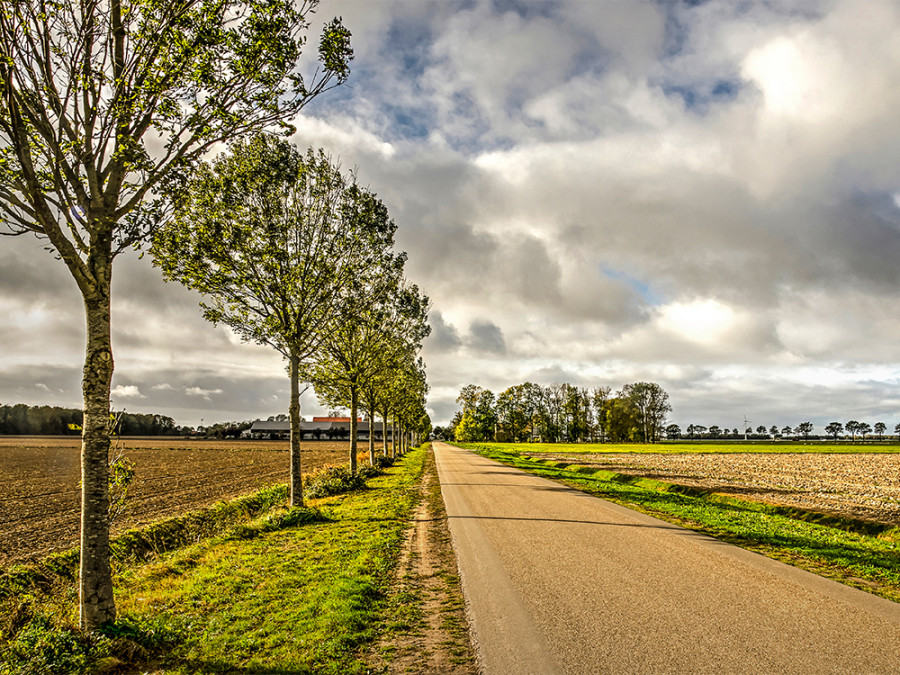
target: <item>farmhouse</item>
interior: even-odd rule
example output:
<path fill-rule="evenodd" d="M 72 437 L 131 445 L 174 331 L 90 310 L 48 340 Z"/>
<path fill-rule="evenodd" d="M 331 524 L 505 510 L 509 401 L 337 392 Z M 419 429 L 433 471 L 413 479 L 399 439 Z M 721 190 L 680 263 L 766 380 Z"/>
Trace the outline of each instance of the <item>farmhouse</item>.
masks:
<path fill-rule="evenodd" d="M 300 421 L 301 440 L 350 440 L 350 417 L 314 417 L 312 421 Z M 268 421 L 256 420 L 250 430 L 250 437 L 260 439 L 288 439 L 290 434 L 290 424 L 289 420 L 275 421 Z M 363 441 L 369 441 L 369 423 L 358 417 L 357 422 L 357 439 Z M 383 422 L 375 422 L 372 430 L 376 441 L 384 441 Z M 387 435 L 391 439 L 391 428 L 388 426 Z"/>

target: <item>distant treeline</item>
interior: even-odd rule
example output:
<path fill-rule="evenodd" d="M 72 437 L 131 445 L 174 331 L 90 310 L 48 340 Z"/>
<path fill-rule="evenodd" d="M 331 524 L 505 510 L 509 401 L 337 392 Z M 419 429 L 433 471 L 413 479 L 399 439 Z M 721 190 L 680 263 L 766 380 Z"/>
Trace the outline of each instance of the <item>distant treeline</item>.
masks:
<path fill-rule="evenodd" d="M 70 425 L 81 425 L 83 416 L 81 410 L 47 406 L 30 406 L 23 404 L 0 405 L 0 435 L 79 435 L 79 431 L 70 429 Z M 120 418 L 117 433 L 121 435 L 147 436 L 162 435 L 178 435 L 190 432 L 190 428 L 177 426 L 171 417 L 155 414 L 143 414 L 123 413 Z"/>
<path fill-rule="evenodd" d="M 628 384 L 613 395 L 611 387 L 582 388 L 566 383 L 547 386 L 528 382 L 508 388 L 496 397 L 490 390 L 471 384 L 462 389 L 456 402 L 462 407 L 447 428 L 434 427 L 435 438 L 468 442 L 489 441 L 510 442 L 540 441 L 547 442 L 656 442 L 662 438 L 667 416 L 671 409 L 666 392 L 657 383 L 643 382 Z"/>

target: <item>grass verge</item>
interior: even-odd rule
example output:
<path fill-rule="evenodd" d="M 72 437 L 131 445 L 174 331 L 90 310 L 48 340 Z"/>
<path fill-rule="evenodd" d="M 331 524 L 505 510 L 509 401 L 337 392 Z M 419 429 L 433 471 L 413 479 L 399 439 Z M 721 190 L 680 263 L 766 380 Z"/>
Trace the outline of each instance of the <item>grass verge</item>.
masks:
<path fill-rule="evenodd" d="M 0 673 L 112 672 L 127 668 L 163 673 L 237 672 L 244 673 L 363 673 L 366 667 L 359 655 L 376 634 L 398 548 L 419 492 L 417 485 L 422 472 L 425 451 L 415 450 L 381 476 L 370 479 L 369 488 L 309 502 L 312 509 L 277 510 L 215 536 L 158 556 L 152 561 L 117 565 L 115 581 L 119 621 L 94 635 L 81 636 L 75 628 L 75 593 L 63 585 L 48 590 L 39 588 L 8 598 L 0 619 Z"/>
<path fill-rule="evenodd" d="M 731 453 L 773 453 L 777 454 L 818 453 L 854 454 L 859 453 L 893 454 L 900 453 L 900 444 L 844 443 L 829 441 L 813 441 L 805 442 L 785 441 L 776 443 L 735 441 L 731 442 L 704 442 L 668 441 L 652 444 L 630 443 L 626 444 L 604 443 L 532 443 L 522 444 L 500 443 L 454 443 L 460 447 L 490 452 L 510 450 L 514 448 L 521 448 L 531 453 L 580 454 L 598 453 L 669 454 Z"/>
<path fill-rule="evenodd" d="M 502 451 L 481 444 L 476 451 L 484 456 L 509 465 L 683 526 L 895 601 L 900 603 L 900 527 L 882 527 L 865 522 L 849 520 L 717 495 L 705 491 L 568 463 L 537 459 L 519 454 L 506 445 Z M 530 444 L 522 450 L 532 451 Z"/>

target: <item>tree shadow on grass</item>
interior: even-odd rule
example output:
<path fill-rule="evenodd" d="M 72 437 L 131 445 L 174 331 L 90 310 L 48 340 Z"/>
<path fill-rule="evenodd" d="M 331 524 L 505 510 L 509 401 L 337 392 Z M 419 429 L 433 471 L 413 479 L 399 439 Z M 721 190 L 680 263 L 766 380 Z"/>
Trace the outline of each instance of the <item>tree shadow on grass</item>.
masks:
<path fill-rule="evenodd" d="M 319 670 L 305 666 L 287 667 L 253 666 L 242 666 L 222 660 L 190 659 L 167 660 L 163 665 L 167 667 L 177 667 L 181 670 L 193 674 L 248 675 L 315 675 Z"/>
<path fill-rule="evenodd" d="M 761 503 L 745 504 L 736 503 L 729 498 L 717 498 L 713 496 L 693 496 L 670 492 L 646 490 L 633 491 L 629 494 L 611 490 L 604 491 L 600 480 L 579 477 L 579 481 L 590 481 L 600 484 L 592 493 L 605 493 L 610 497 L 633 501 L 660 517 L 671 516 L 688 521 L 690 528 L 730 543 L 747 547 L 761 546 L 784 550 L 792 554 L 843 567 L 852 567 L 860 575 L 869 578 L 887 575 L 897 584 L 897 572 L 900 568 L 900 550 L 876 550 L 863 537 L 856 541 L 839 536 L 829 536 L 828 530 L 843 532 L 866 537 L 892 528 L 869 523 L 858 524 L 861 527 L 875 528 L 876 532 L 857 532 L 852 529 L 857 523 L 836 518 L 833 522 L 804 522 L 806 532 L 797 532 L 797 522 L 804 514 L 793 509 L 775 507 Z M 693 521 L 690 509 L 692 505 L 717 514 L 714 522 Z M 766 528 L 753 528 L 761 521 L 766 521 Z M 827 515 L 812 513 L 826 521 Z"/>

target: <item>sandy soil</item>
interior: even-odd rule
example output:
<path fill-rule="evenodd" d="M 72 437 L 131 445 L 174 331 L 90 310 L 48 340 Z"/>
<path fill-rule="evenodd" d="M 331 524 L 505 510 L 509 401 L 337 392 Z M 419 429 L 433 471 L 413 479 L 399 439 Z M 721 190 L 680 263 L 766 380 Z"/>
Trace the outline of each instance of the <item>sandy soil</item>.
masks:
<path fill-rule="evenodd" d="M 395 593 L 403 593 L 415 598 L 417 621 L 406 630 L 389 632 L 371 653 L 369 672 L 390 674 L 413 673 L 420 675 L 474 675 L 478 672 L 470 639 L 456 559 L 447 523 L 447 519 L 432 453 L 430 452 L 423 479 L 423 499 L 415 513 L 400 556 L 395 579 Z"/>
<path fill-rule="evenodd" d="M 550 458 L 594 466 L 624 474 L 642 476 L 678 484 L 703 487 L 732 496 L 896 525 L 900 525 L 900 454 L 751 454 L 605 454 L 577 455 L 534 453 L 535 457 Z"/>
<path fill-rule="evenodd" d="M 253 492 L 263 486 L 287 481 L 289 469 L 286 441 L 210 441 L 176 438 L 126 439 L 121 442 L 123 454 L 136 464 L 135 478 L 129 493 L 127 511 L 112 527 L 113 533 L 179 513 L 207 506 L 217 501 Z M 0 568 L 77 545 L 80 501 L 80 454 L 78 437 L 0 437 Z M 301 446 L 304 471 L 347 462 L 348 442 L 308 441 Z"/>

